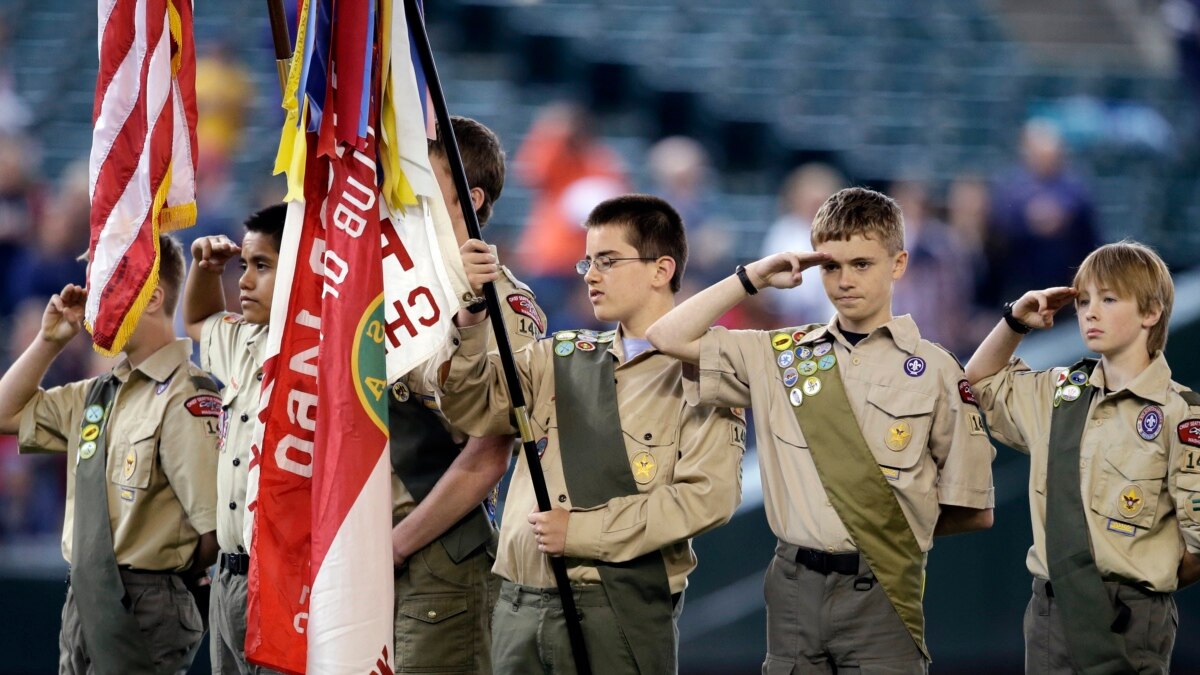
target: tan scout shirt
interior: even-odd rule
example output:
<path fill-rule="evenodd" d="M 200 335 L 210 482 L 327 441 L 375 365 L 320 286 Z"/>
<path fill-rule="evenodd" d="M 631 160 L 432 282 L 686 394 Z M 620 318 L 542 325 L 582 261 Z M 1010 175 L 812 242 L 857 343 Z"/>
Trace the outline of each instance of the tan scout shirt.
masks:
<path fill-rule="evenodd" d="M 1184 426 L 1190 410 L 1178 393 L 1185 388 L 1172 381 L 1169 367 L 1161 353 L 1126 388 L 1103 395 L 1105 380 L 1103 365 L 1098 363 L 1089 380 L 1095 390 L 1080 447 L 1081 494 L 1087 517 L 1093 553 L 1100 571 L 1107 579 L 1134 582 L 1160 593 L 1177 589 L 1177 570 L 1185 543 L 1190 551 L 1200 553 L 1200 516 L 1192 499 L 1200 496 L 1200 470 L 1196 463 L 1200 440 L 1200 424 Z M 1014 357 L 1003 370 L 977 384 L 977 392 L 995 439 L 1031 456 L 1029 498 L 1034 542 L 1027 555 L 1027 567 L 1034 576 L 1049 578 L 1046 549 L 1046 490 L 1051 418 L 1058 379 L 1069 375 L 1066 368 L 1032 372 L 1022 360 Z M 1181 441 L 1187 437 L 1195 443 L 1190 446 Z M 1194 426 L 1197 435 L 1188 436 Z"/>
<path fill-rule="evenodd" d="M 217 410 L 215 393 L 197 388 L 191 377 L 204 375 L 190 360 L 191 340 L 179 339 L 160 349 L 134 370 L 125 359 L 112 370 L 121 382 L 107 426 L 108 501 L 116 561 L 120 565 L 144 570 L 181 571 L 189 567 L 199 534 L 215 530 Z M 21 452 L 67 452 L 68 470 L 62 548 L 64 559 L 71 563 L 76 462 L 86 395 L 91 379 L 48 390 L 39 390 L 21 412 L 19 443 Z"/>
<path fill-rule="evenodd" d="M 835 319 L 827 326 L 812 324 L 798 344 L 811 347 L 828 336 L 834 337 L 833 350 L 849 402 L 866 441 L 893 489 L 922 550 L 930 550 L 941 504 L 980 509 L 995 505 L 990 466 L 995 453 L 985 432 L 979 411 L 959 389 L 965 373 L 951 354 L 921 338 L 910 316 L 896 317 L 852 347 L 841 334 Z M 767 517 L 775 535 L 789 544 L 833 552 L 852 552 L 856 547 L 827 497 L 803 433 L 797 421 L 777 363 L 781 352 L 772 348 L 769 331 L 731 331 L 717 327 L 702 337 L 698 379 L 685 382 L 689 400 L 704 405 L 754 406 L 757 444 Z M 891 438 L 893 429 L 903 423 L 908 425 L 908 440 Z"/>
<path fill-rule="evenodd" d="M 217 378 L 224 386 L 221 392 L 222 411 L 217 470 L 217 537 L 221 550 L 228 552 L 246 552 L 243 529 L 251 445 L 260 401 L 262 368 L 266 355 L 268 326 L 248 323 L 238 314 L 218 313 L 208 318 L 203 324 L 201 338 L 201 366 Z"/>
<path fill-rule="evenodd" d="M 680 362 L 651 349 L 626 362 L 621 338 L 603 347 L 619 358 L 615 368 L 617 401 L 628 457 L 640 494 L 615 498 L 600 507 L 573 509 L 562 472 L 555 401 L 553 340 L 542 340 L 515 354 L 539 448 L 544 448 L 541 462 L 553 506 L 570 509 L 566 546 L 570 579 L 576 583 L 600 583 L 599 574 L 587 559 L 621 563 L 658 549 L 664 554 L 672 593 L 681 592 L 696 561 L 689 538 L 727 522 L 740 502 L 740 463 L 744 447 L 745 422 L 727 409 L 688 407 L 683 400 Z M 485 323 L 463 329 L 442 394 L 442 409 L 449 419 L 473 437 L 513 432 L 510 403 L 498 354 L 486 354 L 490 327 Z M 525 517 L 537 507 L 526 459 L 521 453 L 506 499 L 495 573 L 518 584 L 549 589 L 555 584 L 547 557 L 541 554 Z M 649 471 L 634 471 L 635 462 L 644 470 L 647 453 L 652 461 Z"/>
<path fill-rule="evenodd" d="M 546 316 L 535 300 L 535 296 L 528 286 L 516 278 L 506 266 L 500 266 L 502 273 L 494 282 L 499 299 L 511 348 L 515 352 L 543 337 L 547 326 Z M 425 367 L 419 365 L 402 379 L 406 391 L 393 389 L 392 395 L 415 395 L 432 410 L 438 410 L 435 381 L 425 382 Z M 393 516 L 397 521 L 415 508 L 416 502 L 401 479 L 392 471 Z M 442 421 L 455 440 L 462 443 L 468 436 L 441 417 Z M 444 363 L 444 359 L 430 359 L 439 363 Z M 429 372 L 436 372 L 436 367 Z"/>

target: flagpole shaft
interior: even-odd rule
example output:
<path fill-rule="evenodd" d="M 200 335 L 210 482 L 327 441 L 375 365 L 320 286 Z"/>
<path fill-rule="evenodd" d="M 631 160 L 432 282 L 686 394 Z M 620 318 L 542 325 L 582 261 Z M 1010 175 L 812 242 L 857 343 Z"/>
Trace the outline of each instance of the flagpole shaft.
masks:
<path fill-rule="evenodd" d="M 282 0 L 266 0 L 267 7 L 271 30 L 281 94 L 286 93 L 287 73 L 292 51 L 290 33 Z"/>
<path fill-rule="evenodd" d="M 438 127 L 470 238 L 482 239 L 481 229 L 473 207 L 466 175 L 425 27 L 423 13 L 416 0 L 404 0 L 405 10 L 415 46 L 424 71 L 435 111 Z M 483 291 L 510 397 L 517 420 L 526 462 L 529 469 L 539 511 L 549 511 L 552 507 L 535 440 L 532 436 L 525 399 L 520 383 L 497 292 L 493 283 L 484 284 Z M 568 635 L 578 675 L 591 675 L 590 663 L 563 556 L 553 556 L 549 559 L 563 608 Z"/>

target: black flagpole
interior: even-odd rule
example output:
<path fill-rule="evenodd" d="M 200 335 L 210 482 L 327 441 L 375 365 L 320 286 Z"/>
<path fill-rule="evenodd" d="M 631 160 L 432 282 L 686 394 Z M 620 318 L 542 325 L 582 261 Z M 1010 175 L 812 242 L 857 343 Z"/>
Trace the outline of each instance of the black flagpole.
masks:
<path fill-rule="evenodd" d="M 439 130 L 470 238 L 482 239 L 478 218 L 473 208 L 468 183 L 424 24 L 423 13 L 415 0 L 405 0 L 404 4 L 409 26 L 427 81 L 436 115 Z M 526 460 L 531 476 L 539 511 L 549 511 L 552 507 L 518 376 L 497 294 L 493 282 L 484 284 L 483 290 L 517 423 Z M 578 675 L 592 675 L 581 626 L 563 557 L 550 557 L 550 562 L 563 608 L 570 642 Z"/>
<path fill-rule="evenodd" d="M 286 93 L 287 71 L 292 52 L 291 40 L 286 20 L 286 16 L 282 0 L 267 0 L 268 15 L 270 24 L 281 94 Z"/>

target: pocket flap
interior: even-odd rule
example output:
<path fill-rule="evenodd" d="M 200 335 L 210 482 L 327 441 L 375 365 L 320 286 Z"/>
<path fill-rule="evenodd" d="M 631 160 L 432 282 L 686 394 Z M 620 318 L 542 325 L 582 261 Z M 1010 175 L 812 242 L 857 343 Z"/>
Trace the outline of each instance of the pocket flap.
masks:
<path fill-rule="evenodd" d="M 1123 448 L 1105 453 L 1105 460 L 1116 468 L 1121 475 L 1130 480 L 1140 480 L 1163 479 L 1167 474 L 1167 458 L 1158 452 L 1149 453 Z"/>
<path fill-rule="evenodd" d="M 894 417 L 917 416 L 933 413 L 935 405 L 935 398 L 925 393 L 881 385 L 871 386 L 868 396 L 868 402 Z"/>
<path fill-rule="evenodd" d="M 638 444 L 643 446 L 654 447 L 671 445 L 675 443 L 675 430 L 678 426 L 671 424 L 668 420 L 642 415 L 634 415 L 627 421 L 622 421 L 623 432 Z"/>
<path fill-rule="evenodd" d="M 430 624 L 436 624 L 455 616 L 466 612 L 468 608 L 468 602 L 465 594 L 445 594 L 443 595 L 428 595 L 406 600 L 401 604 L 400 613 L 409 618 Z"/>

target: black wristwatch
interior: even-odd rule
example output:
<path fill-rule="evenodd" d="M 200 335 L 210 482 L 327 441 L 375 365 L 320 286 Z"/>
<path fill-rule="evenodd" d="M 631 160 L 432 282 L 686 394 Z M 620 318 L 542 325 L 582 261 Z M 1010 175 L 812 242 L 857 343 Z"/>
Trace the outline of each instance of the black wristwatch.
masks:
<path fill-rule="evenodd" d="M 749 295 L 754 295 L 758 293 L 758 290 L 749 278 L 745 265 L 738 265 L 736 268 L 735 273 L 745 291 Z"/>
<path fill-rule="evenodd" d="M 487 305 L 486 298 L 480 297 L 473 302 L 467 305 L 466 308 L 470 313 L 477 314 L 487 310 Z"/>
<path fill-rule="evenodd" d="M 1016 302 L 1009 302 L 1004 305 L 1003 318 L 1010 329 L 1016 333 L 1023 335 L 1029 334 L 1033 328 L 1017 319 L 1013 316 L 1013 307 Z"/>

